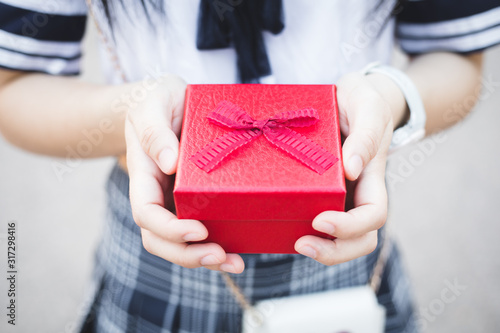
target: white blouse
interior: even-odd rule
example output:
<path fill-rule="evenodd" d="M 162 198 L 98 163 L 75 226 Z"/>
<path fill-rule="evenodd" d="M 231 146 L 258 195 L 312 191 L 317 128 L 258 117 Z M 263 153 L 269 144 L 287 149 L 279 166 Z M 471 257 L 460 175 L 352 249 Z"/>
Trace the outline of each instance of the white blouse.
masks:
<path fill-rule="evenodd" d="M 390 62 L 394 44 L 398 45 L 411 54 L 442 50 L 465 53 L 481 50 L 500 42 L 500 7 L 497 0 L 479 0 L 467 5 L 445 0 L 421 1 L 406 1 L 402 7 L 393 0 L 373 0 L 283 0 L 285 29 L 276 36 L 266 31 L 263 34 L 273 75 L 262 79 L 264 83 L 310 84 L 333 83 L 343 74 L 358 70 L 371 61 Z M 199 11 L 199 0 L 164 0 L 164 12 L 158 12 L 146 1 L 147 13 L 137 0 L 109 0 L 112 4 L 113 27 L 111 28 L 99 0 L 93 0 L 95 16 L 107 39 L 115 48 L 128 80 L 132 81 L 165 73 L 175 73 L 190 83 L 237 83 L 236 53 L 233 48 L 200 51 L 196 47 L 196 36 Z M 0 0 L 0 67 L 19 70 L 44 72 L 59 75 L 78 74 L 81 54 L 81 41 L 85 27 L 85 19 L 88 11 L 84 0 Z M 103 69 L 110 82 L 121 82 L 104 47 L 102 49 Z M 88 18 L 87 24 L 93 24 Z"/>

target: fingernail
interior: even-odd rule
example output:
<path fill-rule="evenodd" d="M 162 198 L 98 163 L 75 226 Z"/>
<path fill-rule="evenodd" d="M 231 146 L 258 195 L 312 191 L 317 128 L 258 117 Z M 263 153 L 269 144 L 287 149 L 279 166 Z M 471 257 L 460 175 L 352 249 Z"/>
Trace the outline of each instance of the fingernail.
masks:
<path fill-rule="evenodd" d="M 186 242 L 194 241 L 198 241 L 203 239 L 203 236 L 201 234 L 197 233 L 189 233 L 185 235 L 184 234 L 183 240 Z"/>
<path fill-rule="evenodd" d="M 235 273 L 236 271 L 234 265 L 226 263 L 222 264 L 221 264 L 219 268 L 223 271 L 230 273 Z"/>
<path fill-rule="evenodd" d="M 320 221 L 316 223 L 315 224 L 315 229 L 321 232 L 331 235 L 334 233 L 335 229 L 335 228 L 332 224 L 325 221 Z"/>
<path fill-rule="evenodd" d="M 350 170 L 350 171 L 354 178 L 358 178 L 362 170 L 363 166 L 363 162 L 360 156 L 358 155 L 354 155 L 349 159 L 348 166 Z"/>
<path fill-rule="evenodd" d="M 317 251 L 311 247 L 309 246 L 305 246 L 299 249 L 299 253 L 300 253 L 308 257 L 315 259 L 317 255 Z"/>
<path fill-rule="evenodd" d="M 220 261 L 215 255 L 211 254 L 204 257 L 200 260 L 200 264 L 203 266 L 207 266 L 219 264 L 220 262 Z"/>
<path fill-rule="evenodd" d="M 172 167 L 174 162 L 174 154 L 171 148 L 164 148 L 160 153 L 158 157 L 160 168 L 164 171 L 166 171 L 171 170 Z"/>

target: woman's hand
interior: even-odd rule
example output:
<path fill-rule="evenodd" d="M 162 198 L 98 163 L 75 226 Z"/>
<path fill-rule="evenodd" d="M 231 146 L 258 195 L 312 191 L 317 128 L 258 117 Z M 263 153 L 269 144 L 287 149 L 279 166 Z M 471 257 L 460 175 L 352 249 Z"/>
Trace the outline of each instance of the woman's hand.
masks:
<path fill-rule="evenodd" d="M 313 228 L 337 238 L 332 240 L 309 235 L 299 238 L 294 247 L 299 253 L 313 258 L 326 265 L 333 265 L 348 261 L 370 253 L 377 247 L 377 230 L 384 225 L 387 215 L 387 193 L 385 183 L 385 170 L 387 155 L 395 123 L 398 124 L 404 116 L 406 108 L 404 97 L 398 87 L 387 77 L 376 74 L 367 76 L 357 73 L 351 73 L 341 78 L 338 83 L 337 95 L 339 106 L 340 126 L 342 134 L 346 137 L 343 147 L 343 158 L 348 190 L 346 204 L 347 212 L 327 211 L 320 214 L 313 221 Z"/>
<path fill-rule="evenodd" d="M 204 240 L 208 234 L 207 230 L 201 222 L 194 220 L 181 220 L 164 207 L 172 203 L 171 190 L 173 183 L 173 175 L 176 171 L 179 145 L 178 137 L 180 133 L 183 115 L 184 99 L 186 85 L 184 81 L 174 76 L 164 76 L 155 88 L 148 91 L 146 98 L 128 111 L 125 129 L 127 148 L 127 163 L 130 180 L 130 198 L 134 220 L 141 229 L 143 244 L 147 251 L 164 259 L 187 268 L 205 267 L 210 269 L 238 273 L 244 270 L 244 262 L 238 254 L 226 254 L 220 245 L 214 243 L 198 244 L 188 244 L 187 242 Z"/>

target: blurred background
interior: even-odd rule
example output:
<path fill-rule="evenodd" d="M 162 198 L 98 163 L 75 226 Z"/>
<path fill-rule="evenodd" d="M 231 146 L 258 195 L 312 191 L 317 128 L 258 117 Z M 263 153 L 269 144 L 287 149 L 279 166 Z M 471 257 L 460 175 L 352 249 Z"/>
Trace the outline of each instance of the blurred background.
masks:
<path fill-rule="evenodd" d="M 389 227 L 403 252 L 406 268 L 412 281 L 417 313 L 424 332 L 500 332 L 500 176 L 500 61 L 500 46 L 486 52 L 483 76 L 485 82 L 478 105 L 467 119 L 453 128 L 400 151 L 391 157 L 387 175 L 390 197 Z M 0 277 L 0 332 L 73 332 L 88 300 L 85 295 L 91 273 L 94 250 L 99 239 L 105 204 L 104 185 L 110 168 L 115 161 L 111 158 L 81 161 L 60 179 L 54 170 L 55 164 L 63 160 L 29 154 L 11 146 L 0 137 L 0 270 L 6 273 L 6 226 L 9 221 L 17 221 L 17 262 L 18 266 L 17 323 L 15 329 L 6 323 L 7 282 L 5 277 Z M 95 32 L 91 28 L 85 42 L 84 80 L 101 82 Z M 450 116 L 462 112 L 462 105 L 450 106 Z M 398 55 L 398 64 L 405 60 Z"/>

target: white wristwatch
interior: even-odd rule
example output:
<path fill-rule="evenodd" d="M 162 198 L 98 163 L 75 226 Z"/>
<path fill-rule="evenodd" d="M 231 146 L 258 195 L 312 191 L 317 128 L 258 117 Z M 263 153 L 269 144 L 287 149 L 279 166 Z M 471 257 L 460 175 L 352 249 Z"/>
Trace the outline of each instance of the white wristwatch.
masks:
<path fill-rule="evenodd" d="M 361 72 L 365 75 L 376 73 L 384 74 L 385 75 L 392 79 L 401 90 L 406 100 L 410 113 L 409 121 L 403 126 L 394 131 L 391 144 L 389 149 L 389 153 L 392 153 L 399 148 L 422 139 L 425 135 L 426 113 L 419 93 L 416 87 L 406 74 L 396 68 L 376 62 L 373 62 L 366 66 Z"/>

